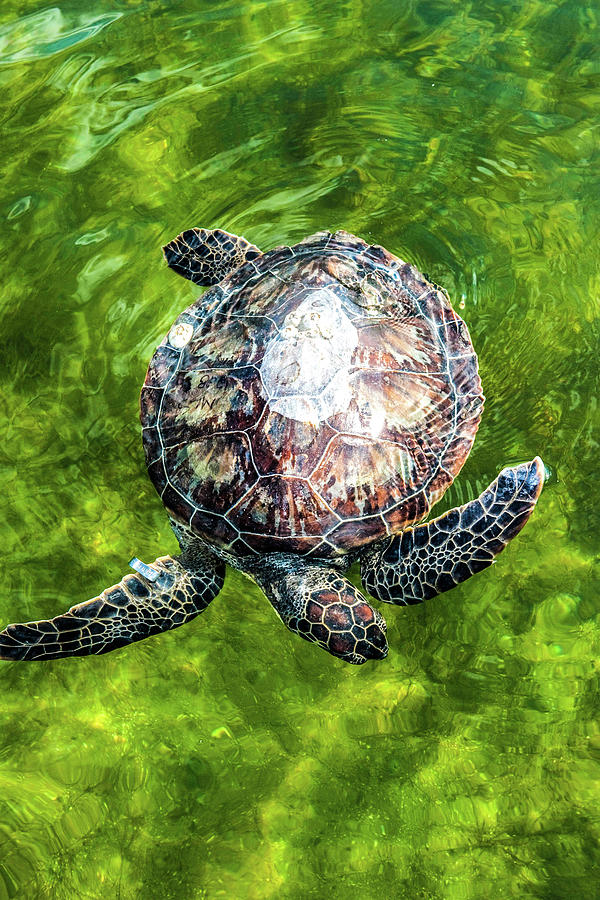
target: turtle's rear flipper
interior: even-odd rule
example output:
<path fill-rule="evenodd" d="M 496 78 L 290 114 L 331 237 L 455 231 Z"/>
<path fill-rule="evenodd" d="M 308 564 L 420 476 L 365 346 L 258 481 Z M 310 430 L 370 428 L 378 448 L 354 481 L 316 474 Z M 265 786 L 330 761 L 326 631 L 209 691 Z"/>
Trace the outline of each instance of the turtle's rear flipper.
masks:
<path fill-rule="evenodd" d="M 224 579 L 224 565 L 202 573 L 190 572 L 176 558 L 162 557 L 144 570 L 148 578 L 140 574 L 127 574 L 120 583 L 109 588 L 96 598 L 72 607 L 68 612 L 53 619 L 10 625 L 0 633 L 0 660 L 49 660 L 63 657 L 105 653 L 122 646 L 179 626 L 201 613 L 221 589 Z"/>
<path fill-rule="evenodd" d="M 217 284 L 228 274 L 246 262 L 261 255 L 261 251 L 245 239 L 219 229 L 211 230 L 192 228 L 185 231 L 162 248 L 168 266 L 184 277 L 201 286 L 207 286 Z"/>
<path fill-rule="evenodd" d="M 407 530 L 391 540 L 383 550 L 367 553 L 361 567 L 364 586 L 372 595 L 383 601 L 399 604 L 414 604 L 449 590 L 472 575 L 489 566 L 512 538 L 523 528 L 530 516 L 543 486 L 544 468 L 540 458 L 536 457 L 533 461 L 505 469 L 478 499 L 450 511 L 429 523 Z"/>

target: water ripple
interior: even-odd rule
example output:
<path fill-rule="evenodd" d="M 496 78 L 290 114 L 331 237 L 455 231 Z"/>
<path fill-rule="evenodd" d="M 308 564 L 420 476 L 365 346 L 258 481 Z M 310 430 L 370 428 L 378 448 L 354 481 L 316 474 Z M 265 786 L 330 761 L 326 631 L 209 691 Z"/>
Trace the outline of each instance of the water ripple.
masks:
<path fill-rule="evenodd" d="M 78 17 L 78 24 L 74 28 L 57 6 L 43 11 L 22 17 L 15 22 L 0 27 L 0 65 L 6 65 L 49 57 L 62 52 L 93 37 L 124 15 L 120 12 L 108 13 L 96 18 Z"/>
<path fill-rule="evenodd" d="M 268 248 L 326 227 L 345 227 L 415 263 L 449 291 L 467 323 L 478 351 L 487 404 L 473 452 L 442 503 L 451 506 L 478 495 L 503 466 L 540 453 L 554 471 L 531 521 L 494 567 L 422 606 L 385 609 L 391 653 L 382 665 L 353 670 L 287 633 L 256 586 L 230 571 L 223 593 L 193 624 L 103 657 L 2 667 L 0 726 L 0 897 L 212 897 L 355 896 L 464 897 L 472 886 L 483 895 L 590 897 L 600 864 L 598 666 L 600 656 L 598 534 L 600 283 L 597 11 L 573 1 L 463 4 L 432 0 L 403 4 L 390 0 L 205 0 L 201 3 L 100 0 L 40 10 L 41 0 L 4 0 L 0 13 L 1 167 L 4 187 L 0 322 L 2 545 L 0 624 L 58 613 L 120 579 L 132 554 L 147 559 L 177 550 L 166 517 L 144 470 L 137 414 L 139 387 L 154 347 L 177 313 L 195 299 L 198 290 L 163 266 L 160 244 L 188 225 L 225 226 Z"/>

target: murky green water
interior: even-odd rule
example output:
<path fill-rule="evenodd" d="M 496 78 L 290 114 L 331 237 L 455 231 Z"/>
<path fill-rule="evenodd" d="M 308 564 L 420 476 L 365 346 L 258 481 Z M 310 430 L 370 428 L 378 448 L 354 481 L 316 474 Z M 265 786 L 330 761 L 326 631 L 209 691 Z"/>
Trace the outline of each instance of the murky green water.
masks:
<path fill-rule="evenodd" d="M 0 900 L 7 898 L 345 898 L 597 898 L 600 894 L 600 786 L 598 532 L 598 414 L 600 146 L 599 8 L 575 2 L 358 2 L 155 2 L 71 0 L 59 6 L 4 0 L 0 36 L 2 206 L 1 433 L 2 549 L 0 622 L 49 616 L 119 580 L 132 553 L 148 560 L 177 547 L 145 471 L 136 414 L 139 388 L 152 350 L 178 311 L 194 299 L 194 288 L 163 267 L 159 246 L 187 225 L 224 226 L 267 248 L 326 227 L 344 227 L 416 263 L 460 303 L 479 354 L 487 404 L 475 449 L 443 507 L 474 497 L 503 466 L 540 453 L 553 473 L 531 522 L 493 568 L 422 607 L 386 610 L 391 651 L 386 661 L 353 669 L 287 633 L 253 585 L 230 572 L 224 593 L 194 624 L 103 657 L 34 664 L 2 664 L 0 675 Z"/>

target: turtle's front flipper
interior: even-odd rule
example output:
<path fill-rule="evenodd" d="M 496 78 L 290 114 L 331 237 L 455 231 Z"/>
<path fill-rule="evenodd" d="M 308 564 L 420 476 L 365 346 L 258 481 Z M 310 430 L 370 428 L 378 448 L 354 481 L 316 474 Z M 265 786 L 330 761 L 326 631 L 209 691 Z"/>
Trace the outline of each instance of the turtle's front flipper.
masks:
<path fill-rule="evenodd" d="M 228 274 L 245 262 L 261 255 L 261 251 L 245 239 L 219 229 L 211 230 L 192 228 L 185 231 L 162 248 L 167 264 L 177 273 L 199 285 L 206 286 L 217 284 Z"/>
<path fill-rule="evenodd" d="M 381 659 L 387 655 L 388 649 L 385 633 L 386 623 L 348 579 L 333 570 L 308 564 L 296 557 L 289 557 L 279 554 L 273 557 L 264 557 L 253 574 L 283 622 L 288 628 L 307 640 L 316 643 L 333 655 L 353 664 L 362 664 L 368 659 Z"/>
<path fill-rule="evenodd" d="M 544 469 L 540 458 L 536 457 L 533 461 L 503 470 L 498 477 L 478 499 L 452 510 L 430 522 L 406 531 L 391 540 L 383 550 L 367 552 L 362 562 L 361 571 L 364 585 L 372 595 L 383 601 L 399 604 L 414 604 L 449 590 L 472 575 L 489 566 L 506 545 L 522 528 L 530 517 L 543 485 Z"/>
<path fill-rule="evenodd" d="M 127 574 L 120 583 L 107 589 L 99 597 L 72 607 L 67 613 L 50 620 L 10 625 L 0 633 L 0 660 L 48 660 L 62 657 L 104 653 L 155 634 L 180 626 L 202 612 L 221 589 L 224 579 L 224 564 L 200 573 L 190 571 L 177 560 L 170 557 L 161 557 L 149 567 L 136 566 L 143 574 Z"/>

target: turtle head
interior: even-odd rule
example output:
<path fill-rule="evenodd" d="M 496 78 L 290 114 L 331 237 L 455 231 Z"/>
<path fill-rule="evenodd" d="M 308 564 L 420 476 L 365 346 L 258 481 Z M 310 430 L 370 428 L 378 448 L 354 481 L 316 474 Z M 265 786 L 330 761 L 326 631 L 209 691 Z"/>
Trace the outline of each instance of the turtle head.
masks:
<path fill-rule="evenodd" d="M 308 641 L 314 642 L 331 654 L 350 663 L 360 665 L 371 659 L 383 659 L 387 656 L 386 624 L 379 612 L 372 608 L 360 591 L 345 577 L 333 569 L 308 564 L 297 557 L 274 554 L 263 559 L 253 574 L 286 626 Z"/>
<path fill-rule="evenodd" d="M 380 613 L 372 607 L 355 587 L 346 579 L 338 576 L 331 586 L 313 590 L 306 604 L 303 618 L 299 620 L 297 630 L 301 635 L 309 640 L 314 640 L 331 654 L 354 664 L 362 664 L 370 659 L 384 659 L 389 651 L 385 634 L 387 625 Z"/>

